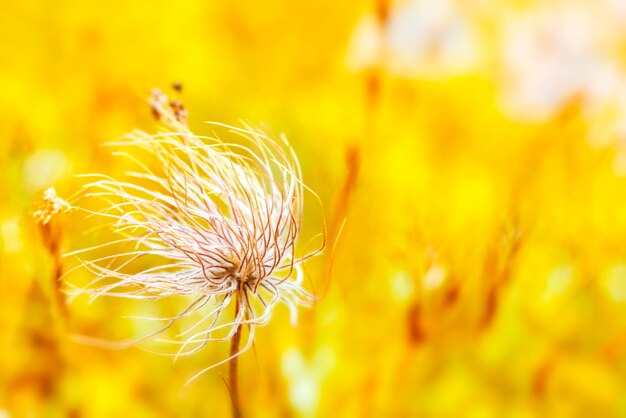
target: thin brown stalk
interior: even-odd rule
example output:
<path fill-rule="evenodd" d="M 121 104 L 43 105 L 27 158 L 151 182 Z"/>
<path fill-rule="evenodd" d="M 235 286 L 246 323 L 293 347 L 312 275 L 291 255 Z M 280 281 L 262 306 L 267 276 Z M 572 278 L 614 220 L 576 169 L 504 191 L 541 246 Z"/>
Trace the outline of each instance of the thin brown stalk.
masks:
<path fill-rule="evenodd" d="M 233 418 L 242 418 L 239 398 L 238 381 L 238 357 L 241 335 L 242 325 L 240 322 L 231 340 L 229 357 L 231 358 L 229 362 L 229 385 L 232 403 L 232 412 Z M 235 318 L 238 317 L 240 306 L 240 295 L 239 291 L 236 298 L 235 313 Z"/>

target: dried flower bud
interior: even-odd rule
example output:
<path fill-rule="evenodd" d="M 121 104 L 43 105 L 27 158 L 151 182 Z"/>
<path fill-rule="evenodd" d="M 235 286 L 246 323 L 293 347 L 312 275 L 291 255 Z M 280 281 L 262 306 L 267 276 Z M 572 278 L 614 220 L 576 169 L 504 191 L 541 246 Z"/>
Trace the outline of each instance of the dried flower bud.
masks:
<path fill-rule="evenodd" d="M 37 205 L 37 210 L 33 211 L 33 216 L 36 222 L 40 225 L 47 225 L 55 215 L 66 212 L 70 209 L 70 205 L 63 199 L 57 196 L 56 191 L 53 186 L 44 191 L 42 200 Z"/>
<path fill-rule="evenodd" d="M 176 99 L 170 100 L 160 89 L 153 89 L 149 102 L 153 116 L 160 122 L 168 128 L 175 130 L 179 130 L 187 124 L 187 112 L 182 102 Z"/>

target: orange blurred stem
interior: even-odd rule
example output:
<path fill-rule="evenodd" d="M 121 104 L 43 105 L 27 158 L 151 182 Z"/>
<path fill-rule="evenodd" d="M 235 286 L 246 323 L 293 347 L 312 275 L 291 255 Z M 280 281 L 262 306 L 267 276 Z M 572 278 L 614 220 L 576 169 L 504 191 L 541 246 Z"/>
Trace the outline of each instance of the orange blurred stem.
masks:
<path fill-rule="evenodd" d="M 63 265 L 62 260 L 60 255 L 58 251 L 53 254 L 54 260 L 54 268 L 52 278 L 53 283 L 52 284 L 57 306 L 62 318 L 66 320 L 68 316 L 67 303 L 64 295 L 61 289 L 61 279 L 63 272 Z"/>
<path fill-rule="evenodd" d="M 61 278 L 63 274 L 63 263 L 60 250 L 61 232 L 60 227 L 51 223 L 47 223 L 39 226 L 44 240 L 44 243 L 53 261 L 53 271 L 51 277 L 52 292 L 54 296 L 54 303 L 63 321 L 66 320 L 68 315 L 66 299 L 61 289 Z"/>
<path fill-rule="evenodd" d="M 236 331 L 231 340 L 230 348 L 229 375 L 229 382 L 232 404 L 232 414 L 234 418 L 240 418 L 242 417 L 239 399 L 238 380 L 238 354 L 240 343 L 242 326 L 240 323 L 237 327 Z M 236 298 L 235 315 L 235 319 L 236 321 L 240 308 L 240 304 L 239 293 Z"/>

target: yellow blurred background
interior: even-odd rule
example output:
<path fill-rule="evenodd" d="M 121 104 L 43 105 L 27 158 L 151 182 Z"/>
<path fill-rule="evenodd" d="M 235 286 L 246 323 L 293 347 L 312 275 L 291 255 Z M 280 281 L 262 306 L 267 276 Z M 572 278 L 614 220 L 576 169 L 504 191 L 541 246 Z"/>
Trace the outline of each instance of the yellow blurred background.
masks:
<path fill-rule="evenodd" d="M 133 337 L 146 325 L 125 317 L 141 309 L 125 299 L 73 300 L 66 319 L 57 309 L 51 277 L 54 263 L 31 216 L 33 201 L 50 185 L 66 197 L 81 185 L 75 174 L 95 172 L 117 175 L 123 168 L 102 144 L 135 129 L 156 129 L 145 100 L 153 86 L 165 89 L 179 79 L 192 130 L 202 134 L 207 119 L 236 125 L 240 119 L 287 136 L 302 162 L 304 180 L 323 200 L 331 241 L 324 255 L 306 264 L 312 288 L 322 298 L 311 310 L 302 310 L 299 326 L 291 327 L 286 309 L 278 308 L 270 324 L 258 330 L 255 347 L 240 358 L 241 399 L 246 417 L 601 417 L 626 416 L 626 7 L 622 0 L 555 1 L 485 0 L 251 1 L 136 1 L 5 0 L 0 8 L 0 417 L 218 417 L 230 415 L 230 399 L 224 380 L 226 366 L 208 372 L 190 386 L 183 385 L 193 373 L 224 357 L 227 347 L 215 345 L 179 362 L 138 349 L 110 350 L 74 343 L 70 336 L 77 333 L 110 338 Z M 63 218 L 62 252 L 89 245 L 81 224 L 69 214 Z M 322 219 L 312 198 L 306 202 L 303 237 L 318 233 Z M 159 316 L 176 308 L 161 300 L 147 308 Z"/>

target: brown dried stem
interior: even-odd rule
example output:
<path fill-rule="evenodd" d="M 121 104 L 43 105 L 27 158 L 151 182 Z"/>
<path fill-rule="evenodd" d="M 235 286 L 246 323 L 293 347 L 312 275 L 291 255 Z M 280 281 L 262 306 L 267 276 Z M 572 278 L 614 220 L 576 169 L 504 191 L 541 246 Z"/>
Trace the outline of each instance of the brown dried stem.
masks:
<path fill-rule="evenodd" d="M 232 413 L 234 418 L 242 418 L 239 398 L 238 381 L 238 357 L 241 336 L 242 324 L 240 323 L 237 327 L 235 332 L 231 340 L 229 358 L 230 356 L 229 367 L 229 382 L 232 404 Z M 237 318 L 239 314 L 240 304 L 240 295 L 239 291 L 236 298 L 235 313 L 235 318 Z"/>

